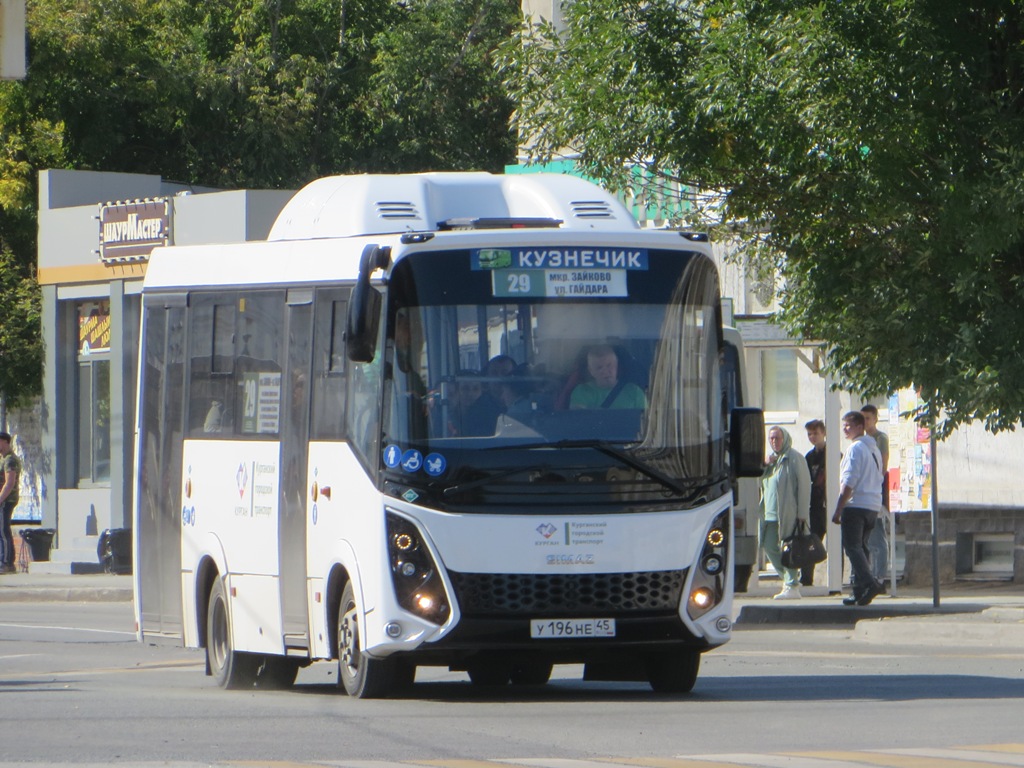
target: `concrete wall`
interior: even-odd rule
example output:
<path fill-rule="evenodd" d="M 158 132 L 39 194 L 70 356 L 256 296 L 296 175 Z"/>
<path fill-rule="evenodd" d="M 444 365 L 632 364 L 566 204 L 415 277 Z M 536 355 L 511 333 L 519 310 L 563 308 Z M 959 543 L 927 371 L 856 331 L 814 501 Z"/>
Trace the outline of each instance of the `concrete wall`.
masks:
<path fill-rule="evenodd" d="M 985 576 L 967 572 L 965 566 L 970 563 L 970 547 L 973 534 L 1012 534 L 1014 539 L 1013 573 L 992 574 L 990 578 L 1004 580 L 1012 579 L 1013 583 L 1024 584 L 1024 510 L 995 507 L 976 507 L 944 504 L 940 498 L 937 533 L 938 549 L 938 575 L 940 584 L 949 584 L 959 579 L 972 578 L 976 580 Z M 897 514 L 898 527 L 905 537 L 906 557 L 904 568 L 904 582 L 911 586 L 927 586 L 932 584 L 933 555 L 930 512 L 920 512 Z"/>

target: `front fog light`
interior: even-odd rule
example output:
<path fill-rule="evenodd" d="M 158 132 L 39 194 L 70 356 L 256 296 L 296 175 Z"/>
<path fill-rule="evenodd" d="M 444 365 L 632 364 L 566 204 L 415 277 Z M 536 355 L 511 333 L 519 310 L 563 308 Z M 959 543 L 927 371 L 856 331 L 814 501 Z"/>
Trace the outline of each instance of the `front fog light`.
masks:
<path fill-rule="evenodd" d="M 704 587 L 700 587 L 691 592 L 690 600 L 693 606 L 699 609 L 706 609 L 712 605 L 714 601 L 714 594 L 711 589 Z"/>
<path fill-rule="evenodd" d="M 385 625 L 385 633 L 389 638 L 396 639 L 400 637 L 402 633 L 402 627 L 400 623 L 396 622 L 390 622 Z"/>

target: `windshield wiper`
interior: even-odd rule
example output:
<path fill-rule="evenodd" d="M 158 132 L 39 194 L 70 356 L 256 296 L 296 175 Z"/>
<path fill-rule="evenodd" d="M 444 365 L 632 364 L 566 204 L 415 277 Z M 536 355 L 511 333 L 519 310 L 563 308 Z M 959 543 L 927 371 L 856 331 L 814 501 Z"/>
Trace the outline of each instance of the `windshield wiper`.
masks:
<path fill-rule="evenodd" d="M 448 487 L 442 492 L 442 496 L 446 498 L 459 494 L 471 489 L 485 485 L 495 480 L 526 472 L 546 472 L 551 469 L 550 465 L 546 464 L 523 467 L 517 467 L 490 474 L 485 477 Z"/>
<path fill-rule="evenodd" d="M 530 450 L 545 448 L 590 448 L 598 451 L 619 461 L 623 464 L 658 482 L 679 496 L 683 496 L 696 487 L 697 491 L 689 494 L 688 501 L 695 497 L 703 487 L 712 482 L 717 478 L 702 478 L 682 482 L 670 477 L 651 465 L 632 456 L 617 446 L 626 444 L 597 439 L 566 439 L 548 443 L 533 443 L 514 447 Z"/>

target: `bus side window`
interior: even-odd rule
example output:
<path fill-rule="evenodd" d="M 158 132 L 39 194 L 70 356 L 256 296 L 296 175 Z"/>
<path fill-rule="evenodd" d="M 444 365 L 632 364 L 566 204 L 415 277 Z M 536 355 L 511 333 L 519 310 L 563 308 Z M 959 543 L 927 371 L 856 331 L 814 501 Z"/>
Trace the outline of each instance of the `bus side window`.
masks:
<path fill-rule="evenodd" d="M 190 296 L 191 358 L 189 386 L 188 431 L 193 437 L 248 436 L 265 439 L 278 435 L 280 428 L 282 380 L 282 342 L 281 333 L 284 299 L 282 291 L 262 291 L 247 293 L 195 293 Z"/>
<path fill-rule="evenodd" d="M 345 437 L 346 397 L 346 360 L 344 335 L 346 326 L 348 290 L 321 290 L 317 295 L 314 337 L 311 439 L 338 439 Z"/>
<path fill-rule="evenodd" d="M 193 296 L 190 324 L 193 330 L 191 336 L 188 425 L 188 434 L 195 436 L 229 434 L 233 431 L 234 397 L 233 373 L 234 369 L 235 304 L 232 296 L 226 302 L 222 293 L 216 300 L 210 296 Z"/>

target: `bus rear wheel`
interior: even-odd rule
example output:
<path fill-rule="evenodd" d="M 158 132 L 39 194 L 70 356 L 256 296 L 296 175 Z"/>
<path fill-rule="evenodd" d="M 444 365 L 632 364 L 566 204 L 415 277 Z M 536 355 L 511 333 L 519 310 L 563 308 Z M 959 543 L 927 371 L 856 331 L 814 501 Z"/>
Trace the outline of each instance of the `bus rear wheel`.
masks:
<path fill-rule="evenodd" d="M 660 693 L 686 693 L 692 690 L 698 677 L 700 662 L 700 653 L 693 650 L 688 650 L 672 653 L 665 653 L 649 656 L 646 661 L 646 666 L 649 683 L 654 691 Z"/>
<path fill-rule="evenodd" d="M 226 689 L 250 688 L 255 685 L 259 657 L 233 650 L 229 618 L 228 602 L 223 580 L 216 578 L 210 591 L 206 627 L 206 644 L 207 668 L 219 686 Z"/>
<path fill-rule="evenodd" d="M 407 674 L 411 670 L 415 675 L 415 667 L 407 668 L 397 659 L 372 659 L 363 652 L 363 632 L 360 625 L 359 610 L 351 580 L 345 586 L 339 603 L 337 632 L 338 654 L 338 684 L 351 696 L 358 698 L 381 698 L 387 696 L 394 688 L 412 683 L 412 675 Z"/>

